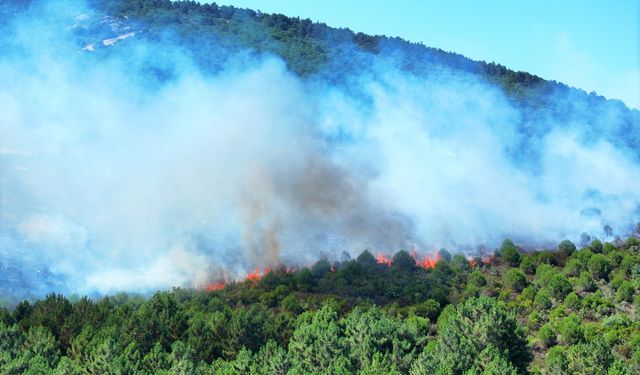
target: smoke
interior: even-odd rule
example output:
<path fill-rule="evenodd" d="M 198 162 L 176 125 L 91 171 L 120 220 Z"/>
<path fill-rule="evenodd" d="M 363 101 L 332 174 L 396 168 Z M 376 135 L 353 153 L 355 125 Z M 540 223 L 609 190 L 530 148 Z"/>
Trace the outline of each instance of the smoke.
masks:
<path fill-rule="evenodd" d="M 566 122 L 540 116 L 527 132 L 521 126 L 530 115 L 507 99 L 501 91 L 474 76 L 442 69 L 426 78 L 404 72 L 392 57 L 377 56 L 367 70 L 336 86 L 318 76 L 302 79 L 289 72 L 283 62 L 272 56 L 225 56 L 225 68 L 214 73 L 202 71 L 178 45 L 144 38 L 144 32 L 75 4 L 55 2 L 24 13 L 2 28 L 5 40 L 0 58 L 0 265 L 5 271 L 5 294 L 38 295 L 47 292 L 110 293 L 118 290 L 146 291 L 175 286 L 202 286 L 212 277 L 240 277 L 256 267 L 284 264 L 302 265 L 346 252 L 356 255 L 365 249 L 389 252 L 414 247 L 421 251 L 445 248 L 469 253 L 477 245 L 495 246 L 506 236 L 529 246 L 552 246 L 567 237 L 577 242 L 583 232 L 605 239 L 604 224 L 612 226 L 614 235 L 627 235 L 640 217 L 640 168 L 637 151 L 616 141 L 621 136 L 617 113 L 607 113 L 599 131 L 578 121 Z M 84 23 L 98 23 L 111 34 L 86 45 L 76 42 Z M 29 266 L 41 272 L 16 274 L 15 268 Z M 640 133 L 639 123 L 632 123 L 628 132 Z"/>

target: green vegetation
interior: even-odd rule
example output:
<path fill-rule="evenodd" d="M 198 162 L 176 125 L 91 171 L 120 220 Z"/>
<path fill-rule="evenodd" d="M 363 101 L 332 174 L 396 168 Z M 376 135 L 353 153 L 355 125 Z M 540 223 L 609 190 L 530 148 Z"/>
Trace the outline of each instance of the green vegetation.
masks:
<path fill-rule="evenodd" d="M 179 289 L 157 293 L 148 299 L 124 294 L 93 300 L 52 294 L 39 301 L 20 303 L 10 309 L 0 309 L 0 374 L 372 374 L 635 374 L 640 372 L 640 244 L 635 237 L 610 243 L 596 240 L 579 250 L 569 240 L 558 244 L 558 251 L 522 252 L 513 241 L 505 240 L 493 259 L 470 259 L 441 250 L 437 264 L 429 270 L 418 266 L 410 253 L 399 250 L 390 266 L 377 263 L 375 257 L 365 250 L 357 259 L 333 264 L 326 260 L 293 272 L 277 268 L 258 281 L 239 282 L 213 292 Z M 638 120 L 638 111 L 631 112 L 615 100 L 599 108 L 606 100 L 524 72 L 515 72 L 498 64 L 473 61 L 460 55 L 385 36 L 372 36 L 281 15 L 189 1 L 147 0 L 89 0 L 101 13 L 143 32 L 111 48 L 85 55 L 95 59 L 125 47 L 134 40 L 164 42 L 166 38 L 176 42 L 206 72 L 220 71 L 231 58 L 252 60 L 255 56 L 271 55 L 280 56 L 290 71 L 306 79 L 323 79 L 330 84 L 344 84 L 370 67 L 373 59 L 384 55 L 386 62 L 418 77 L 429 77 L 445 71 L 468 74 L 501 89 L 512 102 L 527 109 L 519 126 L 528 133 L 545 131 L 535 119 L 589 122 L 596 131 L 614 109 L 629 116 L 621 120 L 628 128 Z M 37 0 L 22 0 L 0 3 L 0 21 L 5 21 Z M 97 27 L 79 31 L 82 43 L 100 41 L 114 31 Z M 172 76 L 159 54 L 157 66 L 142 66 L 143 71 L 162 77 Z M 630 132 L 613 141 L 638 146 L 640 140 Z M 514 153 L 525 155 L 527 151 L 514 146 Z"/>
<path fill-rule="evenodd" d="M 54 294 L 33 303 L 26 301 L 0 312 L 0 374 L 83 374 L 87 373 L 134 374 L 341 374 L 636 374 L 640 369 L 640 248 L 634 238 L 616 245 L 602 243 L 597 254 L 593 245 L 576 251 L 567 241 L 558 247 L 572 250 L 523 252 L 511 241 L 506 240 L 491 262 L 469 261 L 463 256 L 442 251 L 440 261 L 432 268 L 420 268 L 408 252 L 396 252 L 391 266 L 380 264 L 367 250 L 353 260 L 333 264 L 325 260 L 293 272 L 280 269 L 266 274 L 262 279 L 235 283 L 213 292 L 179 289 L 157 293 L 148 299 L 121 294 L 94 301 L 86 297 L 70 299 Z"/>

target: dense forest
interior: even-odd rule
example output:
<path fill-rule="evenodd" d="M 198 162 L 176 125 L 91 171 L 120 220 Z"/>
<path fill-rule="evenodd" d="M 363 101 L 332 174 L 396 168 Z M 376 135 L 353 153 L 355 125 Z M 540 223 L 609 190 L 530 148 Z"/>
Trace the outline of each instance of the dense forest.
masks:
<path fill-rule="evenodd" d="M 493 255 L 478 260 L 441 250 L 434 258 L 437 262 L 417 262 L 410 252 L 399 251 L 390 259 L 364 251 L 356 259 L 333 263 L 323 259 L 310 267 L 296 270 L 276 269 L 257 277 L 224 286 L 212 284 L 211 290 L 176 289 L 157 293 L 150 298 L 121 294 L 94 300 L 53 294 L 33 303 L 24 301 L 11 310 L 0 309 L 0 371 L 4 374 L 248 374 L 403 374 L 638 374 L 640 366 L 640 242 L 636 236 L 614 244 L 595 240 L 579 251 L 571 241 L 564 241 L 553 251 L 522 252 L 512 241 L 506 239 Z"/>
<path fill-rule="evenodd" d="M 499 248 L 475 258 L 443 249 L 422 260 L 413 252 L 400 250 L 392 256 L 364 251 L 357 258 L 323 259 L 307 267 L 278 266 L 250 274 L 245 281 L 214 280 L 205 288 L 177 288 L 148 295 L 122 293 L 98 298 L 56 294 L 15 303 L 0 292 L 0 374 L 10 374 L 538 374 L 640 374 L 640 223 L 635 234 L 609 242 L 587 239 L 579 246 L 565 239 L 555 249 L 535 250 L 507 239 Z M 621 101 L 611 100 L 526 73 L 392 37 L 368 35 L 288 16 L 191 1 L 147 0 L 87 0 L 97 15 L 75 29 L 74 51 L 91 61 L 123 51 L 142 39 L 149 46 L 179 46 L 204 73 L 216 74 L 232 60 L 237 64 L 249 63 L 258 56 L 277 56 L 299 79 L 348 86 L 352 77 L 367 71 L 373 62 L 386 61 L 410 75 L 426 77 L 448 72 L 471 76 L 499 89 L 521 114 L 514 122 L 526 141 L 546 131 L 545 119 L 567 124 L 578 122 L 595 134 L 606 124 L 614 124 L 601 135 L 614 145 L 629 149 L 640 157 L 639 111 L 627 109 Z M 146 66 L 130 66 L 150 82 L 171 80 L 176 64 L 164 64 L 162 50 L 152 48 L 144 53 L 157 54 L 158 59 L 144 59 Z M 0 1 L 0 22 L 8 23 L 17 14 L 44 0 Z M 1 264 L 0 282 L 20 280 L 36 270 Z M 514 158 L 527 156 L 527 144 L 513 145 Z M 8 45 L 10 37 L 0 39 L 0 50 Z"/>

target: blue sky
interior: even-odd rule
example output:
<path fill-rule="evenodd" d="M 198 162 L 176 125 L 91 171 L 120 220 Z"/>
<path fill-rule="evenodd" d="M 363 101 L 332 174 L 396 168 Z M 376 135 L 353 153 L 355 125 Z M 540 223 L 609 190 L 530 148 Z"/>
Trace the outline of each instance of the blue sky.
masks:
<path fill-rule="evenodd" d="M 426 45 L 460 53 L 473 59 L 498 62 L 512 69 L 527 71 L 548 79 L 554 79 L 588 91 L 595 91 L 607 97 L 622 99 L 627 105 L 640 108 L 640 0 L 564 0 L 560 1 L 504 0 L 477 1 L 471 0 L 428 1 L 410 0 L 385 1 L 381 0 L 355 1 L 333 0 L 216 0 L 219 5 L 228 5 L 306 18 L 337 27 L 347 27 L 355 31 L 399 37 Z"/>

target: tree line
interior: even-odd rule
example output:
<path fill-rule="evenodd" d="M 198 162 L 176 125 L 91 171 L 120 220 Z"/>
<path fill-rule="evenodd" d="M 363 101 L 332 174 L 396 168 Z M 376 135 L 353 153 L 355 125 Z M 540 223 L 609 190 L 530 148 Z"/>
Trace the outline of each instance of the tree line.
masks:
<path fill-rule="evenodd" d="M 511 241 L 506 239 L 490 261 L 469 261 L 465 256 L 444 251 L 433 268 L 420 268 L 408 251 L 397 251 L 390 265 L 380 263 L 366 250 L 355 259 L 332 263 L 326 260 L 296 271 L 275 269 L 260 279 L 234 283 L 216 291 L 181 289 L 159 292 L 149 298 L 121 293 L 96 300 L 52 294 L 35 302 L 24 301 L 10 309 L 0 309 L 0 373 L 11 374 L 365 374 L 636 374 L 640 368 L 640 241 L 633 237 L 616 245 L 596 240 L 579 250 L 571 241 L 564 241 L 553 251 L 524 252 Z"/>

